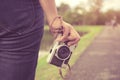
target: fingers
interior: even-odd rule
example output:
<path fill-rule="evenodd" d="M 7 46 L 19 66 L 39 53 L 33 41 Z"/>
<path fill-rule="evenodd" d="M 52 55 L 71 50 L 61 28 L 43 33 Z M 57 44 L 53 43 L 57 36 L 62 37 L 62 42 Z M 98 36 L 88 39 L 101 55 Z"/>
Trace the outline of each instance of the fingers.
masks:
<path fill-rule="evenodd" d="M 75 32 L 71 34 L 68 38 L 69 41 L 68 41 L 67 45 L 70 46 L 75 44 L 79 44 L 78 43 L 80 39 L 80 37 L 78 33 L 76 32 Z"/>
<path fill-rule="evenodd" d="M 80 39 L 77 38 L 77 39 L 70 40 L 67 44 L 69 46 L 76 44 L 78 44 L 78 43 Z"/>
<path fill-rule="evenodd" d="M 61 38 L 60 41 L 65 42 L 66 41 L 68 36 L 69 36 L 70 30 L 69 26 L 63 28 L 63 33 Z"/>
<path fill-rule="evenodd" d="M 70 31 L 70 27 L 68 25 L 64 25 L 63 27 L 62 25 L 62 30 L 61 31 L 63 32 L 57 33 L 62 35 L 59 37 L 58 36 L 56 40 L 61 42 L 65 42 L 66 41 L 68 36 L 69 36 Z"/>
<path fill-rule="evenodd" d="M 63 31 L 63 28 L 61 27 L 59 28 L 51 28 L 51 32 L 54 33 L 59 33 Z"/>
<path fill-rule="evenodd" d="M 63 25 L 62 28 L 59 27 L 59 28 L 58 27 L 55 27 L 55 28 L 51 28 L 51 31 L 55 38 L 57 38 L 55 40 L 60 42 L 66 42 L 67 41 L 67 44 L 68 46 L 71 46 L 71 45 L 77 44 L 79 41 L 80 40 L 80 37 L 79 34 L 76 32 L 76 30 L 74 29 L 73 26 L 65 22 L 63 22 Z M 60 36 L 59 34 L 61 34 Z M 59 35 L 59 36 L 58 35 Z"/>

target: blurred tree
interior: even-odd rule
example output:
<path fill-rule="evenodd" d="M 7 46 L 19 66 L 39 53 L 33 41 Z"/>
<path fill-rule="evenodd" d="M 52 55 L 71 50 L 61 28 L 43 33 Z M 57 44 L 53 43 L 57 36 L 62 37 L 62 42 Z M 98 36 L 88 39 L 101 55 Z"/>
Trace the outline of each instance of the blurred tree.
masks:
<path fill-rule="evenodd" d="M 117 23 L 120 24 L 120 11 L 117 11 L 116 14 L 117 19 Z"/>
<path fill-rule="evenodd" d="M 94 23 L 96 26 L 97 22 L 98 20 L 99 22 L 99 17 L 101 13 L 101 9 L 103 4 L 103 0 L 89 0 L 90 5 L 90 9 L 92 10 L 90 10 L 94 15 L 94 19 L 96 19 Z"/>
<path fill-rule="evenodd" d="M 74 13 L 78 13 L 76 14 L 80 16 L 77 16 L 78 19 L 80 24 L 84 25 L 85 23 L 86 25 L 86 16 L 87 12 L 83 5 L 79 4 L 81 5 L 77 6 L 74 10 Z"/>
<path fill-rule="evenodd" d="M 57 6 L 57 8 L 60 15 L 63 15 L 67 12 L 71 10 L 70 6 L 68 4 L 62 3 L 61 4 L 58 8 Z"/>
<path fill-rule="evenodd" d="M 114 19 L 115 16 L 116 18 L 117 23 L 120 23 L 120 11 L 116 11 L 111 9 L 112 10 L 109 10 L 105 13 L 107 17 L 106 16 L 107 20 L 105 20 L 110 22 L 113 18 Z"/>
<path fill-rule="evenodd" d="M 71 9 L 69 5 L 64 3 L 63 3 L 58 7 L 58 11 L 60 15 L 62 15 L 64 20 L 72 24 L 77 25 L 104 25 L 106 23 L 110 22 L 113 18 L 115 15 L 117 19 L 116 20 L 119 24 L 120 22 L 120 11 L 116 11 L 111 9 L 111 10 L 106 11 L 108 12 L 101 12 L 101 9 L 103 5 L 103 0 L 89 0 L 88 5 L 89 6 L 87 10 L 86 7 L 86 5 L 84 5 L 81 3 L 73 9 Z"/>
<path fill-rule="evenodd" d="M 74 25 L 78 25 L 82 24 L 82 20 L 83 20 L 81 13 L 82 14 L 80 10 L 80 7 L 76 7 L 75 9 L 71 9 L 69 5 L 63 3 L 58 7 L 58 11 L 60 15 L 62 15 L 64 20 Z"/>
<path fill-rule="evenodd" d="M 58 12 L 61 16 L 62 14 L 63 19 L 68 22 L 71 23 L 72 23 L 72 19 L 69 17 L 72 13 L 71 12 L 70 6 L 68 4 L 62 3 L 61 4 L 58 8 L 57 6 Z"/>
<path fill-rule="evenodd" d="M 100 13 L 100 9 L 101 9 L 103 4 L 103 0 L 89 0 L 90 5 L 89 3 L 91 10 L 92 11 L 93 11 L 97 13 Z"/>
<path fill-rule="evenodd" d="M 81 25 L 85 24 L 85 15 L 86 11 L 85 8 L 84 8 L 80 5 L 76 7 L 75 8 L 72 13 L 73 14 L 72 18 L 74 19 L 74 23 L 73 24 Z"/>

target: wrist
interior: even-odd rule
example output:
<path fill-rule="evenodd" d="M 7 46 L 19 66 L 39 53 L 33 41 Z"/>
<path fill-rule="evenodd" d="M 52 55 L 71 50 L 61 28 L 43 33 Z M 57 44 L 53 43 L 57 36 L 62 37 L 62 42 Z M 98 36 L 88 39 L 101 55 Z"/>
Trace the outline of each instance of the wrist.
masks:
<path fill-rule="evenodd" d="M 50 26 L 52 22 L 56 16 L 60 16 L 56 14 L 57 15 L 53 15 L 47 16 L 48 25 Z"/>
<path fill-rule="evenodd" d="M 49 27 L 53 27 L 51 28 L 56 27 L 61 27 L 62 25 L 62 23 L 63 21 L 61 16 L 58 15 L 54 17 L 49 23 Z"/>

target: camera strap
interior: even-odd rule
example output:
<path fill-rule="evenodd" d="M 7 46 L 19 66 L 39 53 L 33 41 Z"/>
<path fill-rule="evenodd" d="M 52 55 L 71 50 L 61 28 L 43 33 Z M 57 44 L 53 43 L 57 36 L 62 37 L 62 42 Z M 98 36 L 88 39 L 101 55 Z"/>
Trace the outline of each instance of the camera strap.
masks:
<path fill-rule="evenodd" d="M 62 79 L 66 79 L 65 78 L 63 75 L 62 71 L 63 67 L 60 67 L 59 69 L 59 73 Z M 67 67 L 69 71 L 70 74 L 71 72 L 71 68 L 69 64 L 66 64 Z M 65 69 L 66 69 L 66 68 L 65 67 Z"/>

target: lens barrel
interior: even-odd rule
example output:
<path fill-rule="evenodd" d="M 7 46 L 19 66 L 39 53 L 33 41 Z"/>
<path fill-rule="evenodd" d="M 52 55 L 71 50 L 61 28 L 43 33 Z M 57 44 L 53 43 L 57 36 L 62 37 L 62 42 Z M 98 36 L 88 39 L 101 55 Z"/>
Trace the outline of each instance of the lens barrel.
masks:
<path fill-rule="evenodd" d="M 57 55 L 60 59 L 68 59 L 70 55 L 70 49 L 66 46 L 61 46 L 58 48 Z"/>

